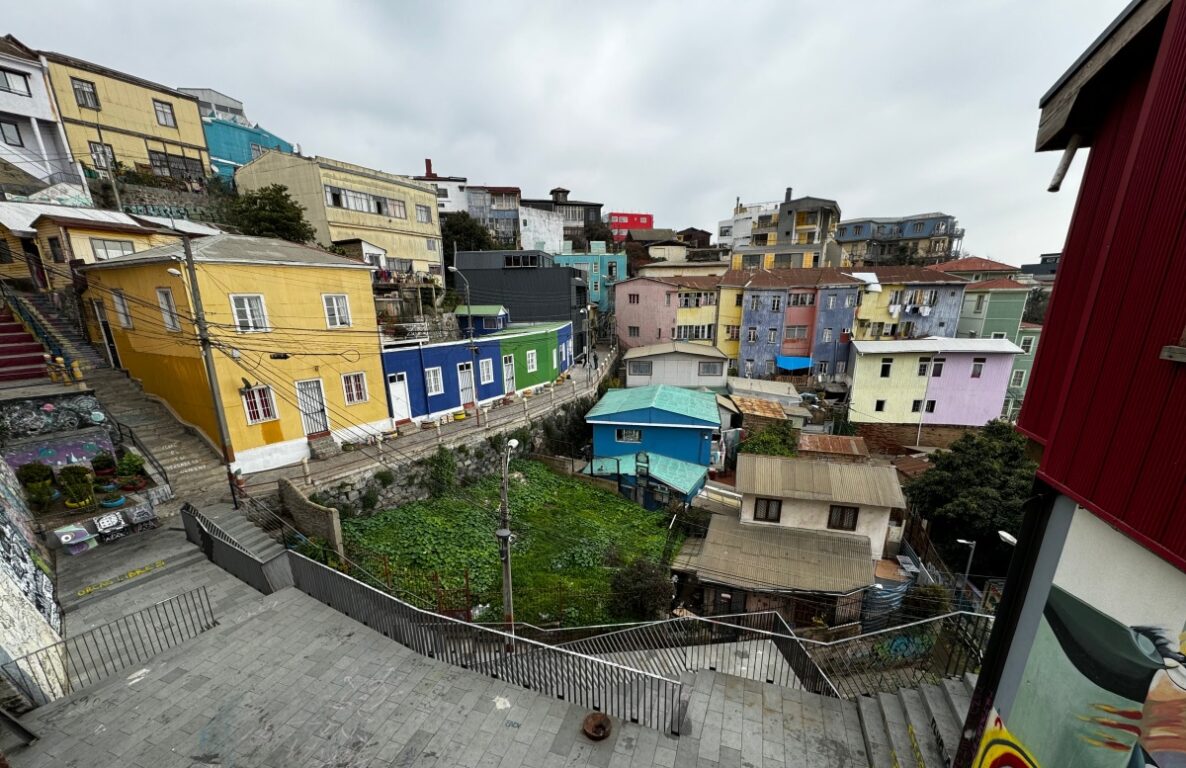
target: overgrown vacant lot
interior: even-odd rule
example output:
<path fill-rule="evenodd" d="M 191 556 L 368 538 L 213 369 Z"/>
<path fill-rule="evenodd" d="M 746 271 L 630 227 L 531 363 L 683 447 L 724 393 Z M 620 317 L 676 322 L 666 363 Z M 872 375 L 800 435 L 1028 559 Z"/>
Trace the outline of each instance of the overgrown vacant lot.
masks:
<path fill-rule="evenodd" d="M 567 626 L 611 621 L 610 574 L 639 556 L 658 560 L 666 542 L 668 517 L 664 512 L 650 512 L 622 497 L 573 478 L 556 475 L 538 462 L 514 461 L 510 486 L 513 578 L 516 620 L 532 623 L 561 622 Z M 474 603 L 492 606 L 478 621 L 501 621 L 501 568 L 495 531 L 498 523 L 499 477 L 493 474 L 469 486 L 360 519 L 344 519 L 342 523 L 348 554 L 377 575 L 389 569 L 396 584 L 429 600 L 436 600 L 435 573 L 452 596 L 448 605 L 456 608 L 467 569 Z"/>

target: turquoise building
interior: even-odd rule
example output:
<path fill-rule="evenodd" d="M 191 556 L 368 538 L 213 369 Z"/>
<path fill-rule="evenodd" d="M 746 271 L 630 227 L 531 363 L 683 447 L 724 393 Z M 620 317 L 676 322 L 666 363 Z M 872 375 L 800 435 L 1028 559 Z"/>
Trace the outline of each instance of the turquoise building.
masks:
<path fill-rule="evenodd" d="M 599 313 L 603 316 L 613 311 L 614 284 L 626 279 L 627 258 L 625 253 L 612 253 L 598 252 L 597 245 L 604 252 L 604 243 L 593 242 L 590 253 L 574 253 L 568 252 L 554 255 L 554 263 L 558 266 L 569 266 L 583 271 L 588 288 L 588 302 L 597 306 Z"/>
<path fill-rule="evenodd" d="M 221 118 L 202 117 L 203 127 L 212 165 L 219 176 L 229 181 L 233 179 L 235 170 L 249 162 L 268 150 L 275 150 L 291 154 L 294 150 L 294 145 L 259 126 Z"/>

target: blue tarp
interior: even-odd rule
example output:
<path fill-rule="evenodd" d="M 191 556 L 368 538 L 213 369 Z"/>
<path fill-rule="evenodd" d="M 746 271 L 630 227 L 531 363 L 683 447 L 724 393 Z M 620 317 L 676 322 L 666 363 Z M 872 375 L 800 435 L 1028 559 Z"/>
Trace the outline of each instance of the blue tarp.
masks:
<path fill-rule="evenodd" d="M 779 368 L 784 370 L 791 371 L 812 368 L 812 359 L 809 357 L 787 356 L 777 356 L 776 361 Z"/>

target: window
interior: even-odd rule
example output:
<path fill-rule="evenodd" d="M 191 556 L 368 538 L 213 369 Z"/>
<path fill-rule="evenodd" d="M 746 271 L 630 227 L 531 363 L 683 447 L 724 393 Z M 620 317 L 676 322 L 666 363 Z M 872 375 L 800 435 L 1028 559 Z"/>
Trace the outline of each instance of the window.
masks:
<path fill-rule="evenodd" d="M 836 374 L 846 374 L 847 362 L 845 361 L 836 361 L 835 366 L 835 370 Z"/>
<path fill-rule="evenodd" d="M 653 366 L 652 361 L 633 361 L 628 361 L 628 374 L 634 376 L 652 376 Z"/>
<path fill-rule="evenodd" d="M 490 358 L 484 358 L 479 361 L 480 375 L 480 381 L 483 385 L 493 383 L 494 379 L 493 362 Z"/>
<path fill-rule="evenodd" d="M 1012 372 L 1009 386 L 1018 388 L 1024 385 L 1026 370 L 1018 369 Z"/>
<path fill-rule="evenodd" d="M 592 284 L 591 289 L 594 294 L 598 293 L 600 289 L 600 281 L 593 281 Z"/>
<path fill-rule="evenodd" d="M 917 234 L 918 233 L 922 233 L 924 229 L 924 222 L 914 222 L 912 225 L 912 232 Z"/>
<path fill-rule="evenodd" d="M 258 159 L 262 155 L 264 151 L 262 147 L 258 144 L 252 143 L 250 147 L 252 159 Z"/>
<path fill-rule="evenodd" d="M 628 303 L 634 305 L 640 304 L 640 295 L 637 293 L 629 293 L 628 296 Z"/>
<path fill-rule="evenodd" d="M 8 92 L 26 96 L 31 96 L 29 84 L 28 76 L 22 73 L 16 72 L 9 70 L 0 69 L 0 91 Z"/>
<path fill-rule="evenodd" d="M 735 296 L 735 306 L 739 307 L 743 306 L 744 296 L 740 293 Z"/>
<path fill-rule="evenodd" d="M 269 330 L 266 315 L 264 303 L 262 295 L 255 294 L 253 295 L 231 295 L 232 304 L 237 330 L 244 333 L 251 332 L 265 332 Z"/>
<path fill-rule="evenodd" d="M 780 311 L 782 302 L 782 297 L 778 296 L 774 296 L 771 300 L 771 311 Z"/>
<path fill-rule="evenodd" d="M 931 359 L 930 357 L 920 357 L 918 367 L 918 375 L 924 377 L 929 375 Z"/>
<path fill-rule="evenodd" d="M 934 358 L 931 375 L 936 378 L 941 377 L 945 361 L 945 358 Z"/>
<path fill-rule="evenodd" d="M 831 505 L 829 509 L 829 516 L 827 526 L 829 529 L 850 531 L 855 531 L 856 527 L 859 509 L 855 506 L 837 505 Z"/>
<path fill-rule="evenodd" d="M 747 343 L 756 343 L 757 337 L 757 327 L 751 327 L 747 329 Z"/>
<path fill-rule="evenodd" d="M 201 162 L 197 159 L 150 150 L 147 154 L 153 175 L 182 179 L 189 178 L 199 178 L 203 176 L 204 170 Z"/>
<path fill-rule="evenodd" d="M 609 261 L 606 266 L 606 273 L 609 278 L 613 278 L 617 276 L 617 263 L 614 261 Z"/>
<path fill-rule="evenodd" d="M 713 326 L 709 324 L 701 325 L 684 325 L 678 326 L 674 329 L 673 338 L 681 340 L 712 340 L 712 336 Z"/>
<path fill-rule="evenodd" d="M 807 326 L 803 325 L 796 325 L 794 326 L 787 326 L 785 329 L 784 338 L 787 340 L 799 340 L 807 338 Z"/>
<path fill-rule="evenodd" d="M 365 374 L 364 372 L 342 374 L 343 385 L 345 394 L 345 404 L 350 405 L 366 402 L 368 399 Z"/>
<path fill-rule="evenodd" d="M 779 522 L 781 517 L 781 499 L 763 498 L 755 498 L 754 515 L 754 521 L 775 522 Z"/>
<path fill-rule="evenodd" d="M 971 373 L 971 378 L 981 378 L 983 373 L 984 366 L 986 362 L 986 358 L 973 358 Z"/>
<path fill-rule="evenodd" d="M 52 260 L 56 263 L 65 263 L 66 259 L 65 254 L 62 248 L 60 238 L 56 237 L 50 237 L 46 239 L 50 249 Z"/>
<path fill-rule="evenodd" d="M 859 235 L 863 234 L 863 225 L 854 225 L 853 230 L 854 235 Z"/>
<path fill-rule="evenodd" d="M 440 367 L 431 367 L 424 370 L 426 392 L 428 396 L 440 395 L 444 393 L 444 388 L 442 370 Z"/>
<path fill-rule="evenodd" d="M 173 295 L 170 288 L 157 288 L 156 293 L 164 324 L 167 330 L 172 331 L 180 331 L 181 328 Z"/>
<path fill-rule="evenodd" d="M 112 290 L 112 297 L 116 315 L 121 327 L 128 328 L 132 328 L 133 324 L 127 301 L 122 291 Z"/>
<path fill-rule="evenodd" d="M 633 338 L 638 338 L 640 335 L 640 330 L 639 326 L 628 326 L 628 337 Z"/>
<path fill-rule="evenodd" d="M 417 223 L 432 223 L 431 209 L 428 206 L 417 204 L 416 209 Z"/>
<path fill-rule="evenodd" d="M 134 253 L 134 245 L 131 241 L 96 238 L 90 238 L 92 252 L 96 260 L 105 260 L 111 258 L 128 254 Z"/>
<path fill-rule="evenodd" d="M 705 362 L 700 362 L 698 366 L 698 372 L 699 376 L 720 376 L 723 372 L 723 363 L 715 361 L 707 361 Z"/>
<path fill-rule="evenodd" d="M 538 369 L 538 361 L 537 359 L 538 355 L 536 350 L 527 350 L 526 355 L 526 370 L 529 372 L 536 372 Z"/>
<path fill-rule="evenodd" d="M 880 366 L 880 378 L 889 378 L 891 374 L 893 359 L 891 358 L 882 358 Z"/>
<path fill-rule="evenodd" d="M 327 324 L 328 328 L 350 327 L 351 322 L 348 299 L 346 294 L 323 294 L 323 300 Z"/>
<path fill-rule="evenodd" d="M 388 215 L 394 218 L 403 219 L 407 219 L 406 206 L 404 201 L 400 199 L 391 199 L 387 199 L 389 213 Z"/>
<path fill-rule="evenodd" d="M 488 330 L 498 330 L 501 326 L 499 317 L 484 317 L 482 320 L 482 328 Z"/>
<path fill-rule="evenodd" d="M 768 359 L 764 361 L 764 370 L 766 375 L 773 375 L 775 372 L 775 361 L 772 359 Z"/>
<path fill-rule="evenodd" d="M 889 305 L 900 305 L 903 303 L 904 293 L 902 289 L 897 289 L 891 292 L 889 300 Z"/>
<path fill-rule="evenodd" d="M 844 308 L 851 308 L 855 305 L 856 301 L 856 297 L 851 294 L 847 294 L 844 299 Z"/>
<path fill-rule="evenodd" d="M 886 400 L 882 399 L 879 399 L 875 401 L 874 411 L 879 412 L 885 412 Z"/>
<path fill-rule="evenodd" d="M 911 412 L 916 413 L 921 412 L 922 404 L 923 400 L 912 400 Z"/>
<path fill-rule="evenodd" d="M 74 95 L 78 106 L 97 110 L 101 108 L 94 83 L 92 82 L 71 77 L 71 82 Z"/>
<path fill-rule="evenodd" d="M 986 296 L 983 294 L 977 294 L 975 304 L 973 312 L 977 314 L 982 313 L 984 308 Z"/>
<path fill-rule="evenodd" d="M 528 268 L 540 266 L 538 253 L 515 253 L 504 256 L 504 268 Z"/>
<path fill-rule="evenodd" d="M 176 122 L 173 107 L 170 103 L 156 100 L 154 98 L 153 102 L 156 119 L 159 125 L 170 127 L 176 127 Z"/>
<path fill-rule="evenodd" d="M 925 405 L 925 409 L 926 413 L 934 413 L 936 405 L 936 400 L 927 400 Z"/>
<path fill-rule="evenodd" d="M 829 294 L 826 298 L 826 309 L 834 309 L 836 304 L 836 296 L 833 294 Z"/>
<path fill-rule="evenodd" d="M 1023 337 L 1020 342 L 1020 346 L 1024 354 L 1031 354 L 1034 342 L 1034 337 Z"/>
<path fill-rule="evenodd" d="M 12 252 L 7 242 L 0 237 L 0 264 L 13 264 L 13 257 Z"/>
<path fill-rule="evenodd" d="M 631 443 L 641 443 L 642 439 L 642 431 L 639 429 L 617 429 L 615 433 L 616 442 Z"/>
<path fill-rule="evenodd" d="M 12 146 L 23 147 L 24 146 L 19 127 L 15 122 L 0 121 L 0 134 L 5 144 Z"/>
<path fill-rule="evenodd" d="M 833 339 L 833 329 L 829 327 L 823 329 L 821 337 L 821 342 L 831 342 Z"/>
<path fill-rule="evenodd" d="M 1004 332 L 994 332 L 990 335 L 992 339 L 1003 339 L 1007 338 L 1007 334 Z"/>
<path fill-rule="evenodd" d="M 828 361 L 818 361 L 815 366 L 815 372 L 818 374 L 828 374 Z"/>
<path fill-rule="evenodd" d="M 726 336 L 729 341 L 738 341 L 740 338 L 740 326 L 732 325 L 726 325 Z"/>
<path fill-rule="evenodd" d="M 742 267 L 746 269 L 751 269 L 761 267 L 761 254 L 748 254 L 742 256 Z"/>
<path fill-rule="evenodd" d="M 761 305 L 760 297 L 756 295 L 752 295 L 750 299 L 750 310 L 759 310 Z"/>
<path fill-rule="evenodd" d="M 792 293 L 789 298 L 789 306 L 814 306 L 815 293 L 807 292 L 809 293 Z"/>
<path fill-rule="evenodd" d="M 932 289 L 922 293 L 922 304 L 925 306 L 935 306 L 938 302 L 939 294 L 938 290 Z"/>
<path fill-rule="evenodd" d="M 110 144 L 101 144 L 97 142 L 88 142 L 89 149 L 93 167 L 99 170 L 105 170 L 113 167 L 115 159 L 114 151 Z"/>
<path fill-rule="evenodd" d="M 242 394 L 247 422 L 249 424 L 256 424 L 277 419 L 275 405 L 271 388 L 266 385 L 242 390 Z"/>
<path fill-rule="evenodd" d="M 769 328 L 768 331 L 768 343 L 777 343 L 778 339 L 778 328 Z"/>
<path fill-rule="evenodd" d="M 436 252 L 438 249 L 437 241 L 431 237 L 426 239 L 427 250 L 431 252 Z"/>

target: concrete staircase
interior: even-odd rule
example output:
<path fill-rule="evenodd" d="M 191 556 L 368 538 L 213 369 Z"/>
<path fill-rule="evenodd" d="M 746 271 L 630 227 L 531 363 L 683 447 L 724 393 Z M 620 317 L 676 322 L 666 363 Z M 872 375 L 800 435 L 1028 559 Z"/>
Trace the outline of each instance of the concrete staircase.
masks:
<path fill-rule="evenodd" d="M 250 521 L 245 515 L 243 509 L 236 510 L 231 503 L 220 503 L 203 507 L 202 513 L 257 559 L 266 561 L 283 552 L 285 548 L 273 539 L 270 535 Z"/>
<path fill-rule="evenodd" d="M 73 360 L 79 361 L 85 374 L 95 369 L 109 367 L 107 360 L 101 351 L 95 349 L 83 335 L 80 329 L 74 321 L 59 311 L 52 294 L 44 293 L 27 293 L 20 295 L 41 317 L 56 336 L 63 349 L 67 351 Z"/>
<path fill-rule="evenodd" d="M 880 693 L 875 696 L 860 696 L 857 701 L 868 762 L 871 768 L 946 768 L 952 765 L 970 704 L 970 699 L 977 677 L 970 673 L 963 678 L 944 679 L 940 684 L 924 684 L 916 689 L 901 689 L 895 693 Z"/>
<path fill-rule="evenodd" d="M 35 381 L 49 381 L 44 358 L 45 350 L 39 341 L 25 330 L 24 326 L 15 318 L 10 308 L 4 306 L 0 311 L 0 382 Z"/>

